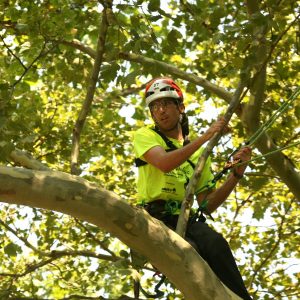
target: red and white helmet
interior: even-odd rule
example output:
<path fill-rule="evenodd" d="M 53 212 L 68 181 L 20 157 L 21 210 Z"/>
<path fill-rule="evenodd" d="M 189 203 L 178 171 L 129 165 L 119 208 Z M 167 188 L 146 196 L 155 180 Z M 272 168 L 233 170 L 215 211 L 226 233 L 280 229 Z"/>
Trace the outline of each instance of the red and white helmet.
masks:
<path fill-rule="evenodd" d="M 182 102 L 183 100 L 183 94 L 181 90 L 177 84 L 170 78 L 164 77 L 160 77 L 162 78 L 156 78 L 150 81 L 146 86 L 145 93 L 145 97 L 147 106 L 149 106 L 149 104 L 155 100 L 162 98 L 172 98 L 177 99 Z"/>

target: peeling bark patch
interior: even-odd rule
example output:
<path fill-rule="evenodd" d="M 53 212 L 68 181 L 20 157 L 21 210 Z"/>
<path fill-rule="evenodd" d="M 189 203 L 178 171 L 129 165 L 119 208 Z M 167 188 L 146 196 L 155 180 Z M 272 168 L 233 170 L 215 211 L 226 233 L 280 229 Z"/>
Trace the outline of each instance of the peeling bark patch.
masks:
<path fill-rule="evenodd" d="M 30 173 L 29 175 L 24 169 L 20 168 L 3 167 L 2 169 L 1 167 L 1 173 L 7 175 L 17 178 L 24 179 L 28 179 L 32 177 Z"/>
<path fill-rule="evenodd" d="M 126 223 L 125 226 L 125 228 L 129 230 L 132 229 L 133 225 L 129 223 Z"/>
<path fill-rule="evenodd" d="M 113 223 L 120 228 L 121 228 L 126 232 L 131 235 L 131 236 L 136 237 L 139 235 L 134 232 L 134 225 L 133 225 L 130 223 L 126 223 L 126 220 L 124 223 L 124 220 L 118 219 L 116 220 L 114 220 Z"/>
<path fill-rule="evenodd" d="M 176 261 L 180 261 L 182 260 L 181 256 L 180 256 L 173 252 L 167 251 L 165 251 L 166 255 L 172 259 L 172 260 Z"/>
<path fill-rule="evenodd" d="M 0 192 L 1 195 L 12 195 L 16 194 L 16 191 L 12 189 L 4 190 L 6 189 L 1 189 Z"/>
<path fill-rule="evenodd" d="M 56 195 L 55 200 L 59 202 L 63 202 L 66 200 L 64 198 L 57 196 Z"/>
<path fill-rule="evenodd" d="M 76 195 L 71 199 L 77 201 L 75 200 L 80 201 L 82 200 L 82 197 L 78 195 Z"/>

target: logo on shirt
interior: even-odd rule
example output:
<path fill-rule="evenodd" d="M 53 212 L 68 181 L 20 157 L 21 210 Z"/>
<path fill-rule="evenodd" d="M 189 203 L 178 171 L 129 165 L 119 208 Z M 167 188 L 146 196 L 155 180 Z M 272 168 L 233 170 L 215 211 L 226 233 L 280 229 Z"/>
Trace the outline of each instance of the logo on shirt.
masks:
<path fill-rule="evenodd" d="M 164 192 L 171 193 L 176 193 L 176 188 L 167 188 L 166 187 L 162 188 L 163 193 Z"/>

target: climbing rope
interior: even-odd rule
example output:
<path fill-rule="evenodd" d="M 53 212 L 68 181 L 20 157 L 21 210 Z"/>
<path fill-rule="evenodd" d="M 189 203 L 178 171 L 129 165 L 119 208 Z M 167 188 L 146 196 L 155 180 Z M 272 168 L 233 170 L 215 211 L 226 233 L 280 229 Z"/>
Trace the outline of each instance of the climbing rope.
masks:
<path fill-rule="evenodd" d="M 296 100 L 300 93 L 300 85 L 292 94 L 287 101 L 284 102 L 272 115 L 267 122 L 264 123 L 248 140 L 245 144 L 248 146 L 253 145 L 263 133 L 267 131 L 282 114 L 289 108 L 290 104 L 291 104 Z"/>
<path fill-rule="evenodd" d="M 264 123 L 244 144 L 242 144 L 229 155 L 228 161 L 223 169 L 215 175 L 213 179 L 209 181 L 206 185 L 201 188 L 199 192 L 206 190 L 208 191 L 216 187 L 217 181 L 221 179 L 228 171 L 234 167 L 241 166 L 239 165 L 247 164 L 253 161 L 261 159 L 274 154 L 289 148 L 294 147 L 300 144 L 300 142 L 296 142 L 292 144 L 282 147 L 270 152 L 257 156 L 246 162 L 234 161 L 230 162 L 231 157 L 244 146 L 250 146 L 254 144 L 264 132 L 266 132 L 274 123 L 288 108 L 292 103 L 296 100 L 300 93 L 300 85 L 292 94 L 287 101 L 284 102 L 272 115 L 267 122 Z M 198 211 L 202 213 L 207 209 L 208 202 L 205 196 L 201 204 Z"/>
<path fill-rule="evenodd" d="M 271 151 L 262 155 L 259 155 L 253 158 L 246 162 L 238 162 L 234 165 L 235 167 L 250 163 L 250 162 L 255 161 L 261 159 L 262 159 L 269 156 L 282 151 L 286 149 L 294 147 L 300 144 L 300 141 L 293 143 L 286 146 L 281 147 L 273 151 Z"/>
<path fill-rule="evenodd" d="M 231 157 L 244 146 L 250 146 L 254 144 L 264 132 L 266 132 L 274 123 L 289 107 L 292 103 L 296 100 L 300 93 L 300 85 L 292 94 L 287 101 L 286 101 L 277 109 L 265 123 L 261 125 L 257 131 L 243 144 L 242 144 L 229 155 L 228 161 L 230 161 Z M 212 187 L 214 187 L 217 181 L 229 170 L 236 166 L 240 163 L 240 165 L 246 163 L 241 163 L 237 161 L 236 162 L 228 162 L 225 166 L 222 171 L 221 171 L 215 176 L 211 182 L 213 184 Z M 254 160 L 271 155 L 275 153 L 294 146 L 298 145 L 298 142 L 275 150 L 273 151 L 257 157 L 247 162 L 248 163 Z M 207 188 L 207 186 L 204 187 Z"/>
<path fill-rule="evenodd" d="M 289 107 L 298 97 L 300 93 L 300 86 L 296 88 L 296 89 L 292 94 L 287 101 L 286 101 L 275 111 L 267 121 L 267 122 L 263 123 L 259 128 L 245 143 L 240 145 L 234 152 L 230 154 L 229 159 L 242 147 L 245 146 L 250 146 L 254 144 L 260 137 L 263 133 L 267 131 L 274 123 Z"/>
<path fill-rule="evenodd" d="M 246 164 L 250 163 L 250 162 L 265 158 L 274 154 L 282 151 L 286 149 L 294 147 L 300 144 L 300 141 L 293 143 L 286 146 L 281 147 L 273 151 L 271 151 L 262 155 L 259 155 L 247 161 L 243 162 L 235 161 L 237 162 L 227 163 L 226 165 L 220 172 L 216 174 L 212 180 L 211 180 L 204 186 L 200 189 L 200 192 L 207 189 L 213 189 L 215 186 L 218 180 L 231 169 L 234 167 L 237 167 Z"/>

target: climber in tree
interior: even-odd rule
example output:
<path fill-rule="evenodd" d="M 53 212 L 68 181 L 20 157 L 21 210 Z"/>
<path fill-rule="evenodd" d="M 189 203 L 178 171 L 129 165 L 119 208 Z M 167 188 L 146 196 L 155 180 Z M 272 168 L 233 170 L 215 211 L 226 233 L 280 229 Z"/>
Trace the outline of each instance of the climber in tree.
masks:
<path fill-rule="evenodd" d="M 224 135 L 230 130 L 223 118 L 219 118 L 206 132 L 191 142 L 188 138 L 189 132 L 188 119 L 185 113 L 185 107 L 183 101 L 183 93 L 177 84 L 170 78 L 155 78 L 147 84 L 145 94 L 146 103 L 149 108 L 155 124 L 155 128 L 147 127 L 141 128 L 134 133 L 134 149 L 136 157 L 136 164 L 139 170 L 137 184 L 138 197 L 137 204 L 147 210 L 149 214 L 165 223 L 171 229 L 175 230 L 181 205 L 185 195 L 185 189 L 189 180 L 192 176 L 195 165 L 203 150 L 202 145 L 211 139 L 215 133 L 220 132 Z M 186 237 L 223 283 L 243 299 L 252 300 L 246 289 L 232 253 L 227 242 L 222 236 L 205 223 L 205 217 L 195 219 L 192 213 L 187 228 Z M 211 162 L 209 157 L 203 170 L 196 189 L 196 195 L 199 206 L 205 200 L 204 210 L 207 215 L 211 213 L 223 203 L 242 177 L 246 168 L 246 164 L 235 167 L 221 186 L 213 190 L 202 190 L 213 177 L 210 168 Z M 252 150 L 248 147 L 244 147 L 234 155 L 233 160 L 246 161 L 250 160 Z"/>

